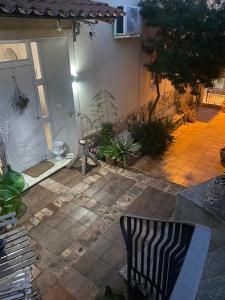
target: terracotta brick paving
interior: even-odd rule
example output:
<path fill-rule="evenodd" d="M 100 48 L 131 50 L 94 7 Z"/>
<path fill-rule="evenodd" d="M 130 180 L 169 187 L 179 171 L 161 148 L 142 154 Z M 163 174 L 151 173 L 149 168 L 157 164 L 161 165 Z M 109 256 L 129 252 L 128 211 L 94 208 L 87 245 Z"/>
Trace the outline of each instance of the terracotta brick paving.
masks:
<path fill-rule="evenodd" d="M 18 223 L 25 225 L 29 232 L 37 258 L 37 262 L 33 270 L 34 282 L 44 299 L 49 300 L 56 299 L 65 300 L 69 299 L 84 300 L 93 299 L 98 291 L 107 285 L 114 287 L 122 291 L 126 291 L 126 287 L 122 278 L 118 275 L 118 271 L 126 262 L 126 256 L 124 244 L 119 225 L 119 217 L 124 213 L 130 213 L 155 218 L 169 219 L 173 213 L 175 202 L 175 195 L 184 188 L 180 186 L 154 177 L 128 171 L 103 164 L 102 167 L 94 169 L 83 178 L 76 169 L 72 170 L 64 169 L 25 193 L 23 200 L 28 207 L 27 212 Z"/>
<path fill-rule="evenodd" d="M 174 133 L 175 141 L 168 152 L 164 155 L 163 159 L 153 160 L 147 156 L 143 157 L 135 164 L 134 168 L 138 170 L 145 171 L 160 177 L 164 177 L 173 182 L 186 186 L 191 186 L 205 181 L 219 175 L 225 171 L 225 167 L 221 164 L 220 159 L 219 151 L 225 144 L 225 114 L 218 109 L 214 108 L 200 107 L 197 113 L 197 120 L 194 124 L 188 123 L 178 128 Z"/>

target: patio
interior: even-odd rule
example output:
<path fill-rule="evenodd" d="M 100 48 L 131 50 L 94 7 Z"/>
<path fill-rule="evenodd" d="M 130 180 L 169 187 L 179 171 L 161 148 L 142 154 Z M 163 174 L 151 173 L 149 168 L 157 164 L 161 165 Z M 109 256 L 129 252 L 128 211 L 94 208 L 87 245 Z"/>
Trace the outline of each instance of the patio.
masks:
<path fill-rule="evenodd" d="M 159 177 L 163 177 L 171 181 L 184 186 L 191 186 L 203 182 L 221 174 L 225 171 L 224 167 L 220 161 L 219 151 L 225 145 L 225 114 L 220 111 L 219 109 L 210 107 L 200 107 L 197 112 L 197 121 L 194 123 L 188 123 L 178 128 L 174 133 L 175 140 L 169 151 L 164 156 L 162 159 L 154 160 L 147 156 L 143 157 L 135 164 L 134 169 L 141 170 Z"/>
<path fill-rule="evenodd" d="M 44 299 L 68 299 L 84 300 L 93 299 L 98 291 L 107 285 L 114 287 L 119 290 L 125 291 L 125 285 L 123 279 L 117 274 L 120 267 L 126 263 L 126 258 L 124 244 L 119 226 L 119 218 L 124 212 L 153 218 L 168 219 L 172 216 L 175 204 L 175 196 L 183 187 L 155 177 L 113 167 L 103 164 L 102 166 L 91 170 L 85 177 L 81 177 L 79 169 L 63 169 L 29 190 L 23 195 L 23 200 L 27 207 L 27 212 L 18 222 L 24 225 L 29 231 L 37 258 L 34 270 L 35 283 Z"/>

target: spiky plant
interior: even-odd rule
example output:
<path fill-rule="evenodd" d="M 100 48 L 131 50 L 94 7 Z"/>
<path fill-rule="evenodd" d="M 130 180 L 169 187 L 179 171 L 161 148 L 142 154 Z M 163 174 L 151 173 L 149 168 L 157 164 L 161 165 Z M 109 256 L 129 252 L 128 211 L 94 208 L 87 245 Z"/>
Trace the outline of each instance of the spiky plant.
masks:
<path fill-rule="evenodd" d="M 112 141 L 111 145 L 105 147 L 104 151 L 104 155 L 109 158 L 118 162 L 122 162 L 122 163 L 124 167 L 127 165 L 129 158 L 134 157 L 135 157 L 137 152 L 141 149 L 141 145 L 138 143 L 134 143 L 134 142 L 133 138 L 128 135 L 128 136 L 117 138 L 113 140 Z"/>

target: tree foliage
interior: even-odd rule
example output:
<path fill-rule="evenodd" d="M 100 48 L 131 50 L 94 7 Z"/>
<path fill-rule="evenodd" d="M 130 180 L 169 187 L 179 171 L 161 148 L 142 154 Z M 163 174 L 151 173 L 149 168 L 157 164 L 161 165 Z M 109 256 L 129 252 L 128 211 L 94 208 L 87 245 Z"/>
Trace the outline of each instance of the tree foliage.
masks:
<path fill-rule="evenodd" d="M 143 44 L 144 50 L 150 54 L 150 61 L 146 65 L 149 71 L 153 72 L 155 76 L 156 85 L 158 85 L 161 78 L 169 79 L 173 85 L 179 92 L 184 93 L 189 86 L 194 94 L 198 92 L 199 86 L 212 87 L 214 80 L 220 77 L 225 68 L 225 4 L 223 0 L 213 0 L 209 1 L 205 0 L 143 0 L 140 2 L 141 12 L 145 26 L 154 28 L 154 34 L 146 35 Z M 157 91 L 158 99 L 161 92 Z"/>

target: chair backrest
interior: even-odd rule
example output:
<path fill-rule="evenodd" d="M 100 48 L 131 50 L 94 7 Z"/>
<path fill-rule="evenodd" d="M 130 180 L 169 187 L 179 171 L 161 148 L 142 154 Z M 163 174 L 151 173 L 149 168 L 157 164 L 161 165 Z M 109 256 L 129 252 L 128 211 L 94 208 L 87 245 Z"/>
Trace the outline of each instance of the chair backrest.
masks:
<path fill-rule="evenodd" d="M 127 215 L 121 217 L 120 222 L 122 233 L 125 241 L 127 253 L 127 276 L 128 284 L 132 287 L 138 287 L 141 292 L 148 297 L 154 295 L 155 299 L 169 299 L 172 293 L 179 275 L 192 239 L 195 228 L 194 225 L 150 219 Z"/>

